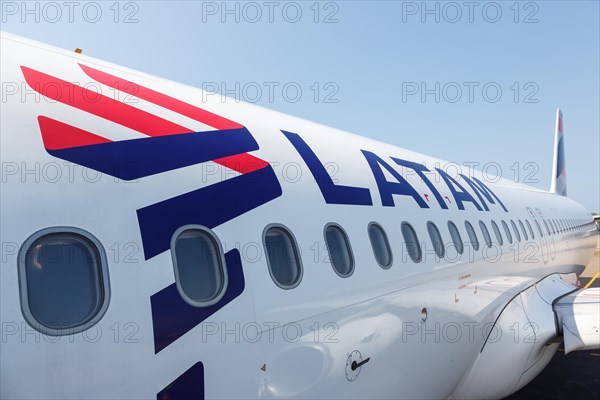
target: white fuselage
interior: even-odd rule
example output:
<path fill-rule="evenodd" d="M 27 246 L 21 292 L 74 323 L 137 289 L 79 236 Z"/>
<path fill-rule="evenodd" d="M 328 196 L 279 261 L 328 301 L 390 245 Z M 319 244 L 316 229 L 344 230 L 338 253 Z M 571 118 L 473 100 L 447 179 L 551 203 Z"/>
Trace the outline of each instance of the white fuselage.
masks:
<path fill-rule="evenodd" d="M 200 90 L 152 77 L 83 56 L 6 35 L 2 37 L 2 81 L 1 146 L 2 169 L 1 214 L 2 259 L 0 295 L 2 325 L 0 398 L 136 398 L 153 398 L 198 362 L 202 363 L 205 398 L 295 397 L 300 398 L 447 398 L 453 396 L 495 397 L 507 395 L 534 377 L 550 358 L 483 371 L 491 381 L 509 373 L 506 385 L 491 393 L 473 392 L 466 378 L 481 355 L 491 327 L 515 296 L 549 276 L 571 284 L 592 256 L 597 239 L 591 215 L 572 199 L 505 181 L 482 181 L 496 197 L 481 199 L 463 179 L 453 176 L 482 208 L 467 200 L 459 210 L 454 193 L 435 168 L 444 169 L 444 161 L 258 107 L 203 94 Z M 137 210 L 200 189 L 236 179 L 239 174 L 211 160 L 127 181 L 53 156 L 44 147 L 38 118 L 40 114 L 117 141 L 148 137 L 137 130 L 52 99 L 33 89 L 25 80 L 22 66 L 89 88 L 121 101 L 197 132 L 209 130 L 206 125 L 165 108 L 94 81 L 77 64 L 87 65 L 148 87 L 243 125 L 260 146 L 250 154 L 270 163 L 282 194 L 211 228 L 226 253 L 238 248 L 243 272 L 243 291 L 228 303 L 157 352 L 154 326 L 159 318 L 181 318 L 175 309 L 152 310 L 151 297 L 175 282 L 171 251 L 162 249 L 149 257 Z M 73 335 L 47 336 L 32 328 L 22 315 L 17 252 L 29 236 L 47 227 L 74 227 L 92 233 L 105 248 L 111 296 L 106 313 L 93 327 Z M 302 276 L 296 287 L 286 290 L 275 284 L 270 274 L 263 242 L 264 229 L 273 223 L 283 226 L 295 236 L 301 258 Z M 282 131 L 298 134 L 332 179 L 333 185 L 365 189 L 373 205 L 342 204 L 327 200 L 310 164 Z M 333 270 L 324 236 L 324 228 L 332 222 L 343 228 L 350 242 L 354 261 L 354 272 L 344 279 Z M 411 195 L 393 194 L 389 205 L 363 151 L 376 155 L 405 179 L 427 206 L 423 208 Z M 386 232 L 394 259 L 389 270 L 379 266 L 373 253 L 367 227 L 376 221 Z M 412 225 L 422 247 L 422 260 L 416 263 L 409 257 L 401 229 L 403 221 Z M 425 165 L 430 171 L 427 176 L 447 206 L 444 210 L 425 181 L 411 169 L 402 167 L 390 157 Z M 427 227 L 429 220 L 437 225 L 446 248 L 444 258 L 436 256 Z M 244 203 L 264 189 L 258 181 L 250 192 L 228 192 L 224 204 Z M 528 333 L 521 320 L 514 320 L 515 329 L 501 332 L 522 345 Z M 450 220 L 457 226 L 466 248 L 458 255 L 447 226 Z M 370 361 L 348 375 L 347 363 L 354 350 Z M 472 223 L 480 243 L 476 251 L 470 243 L 464 221 Z M 529 221 L 535 235 L 525 240 L 518 221 Z M 486 246 L 479 222 L 484 221 L 494 244 Z M 546 227 L 548 219 L 565 221 L 569 229 Z M 496 221 L 504 241 L 499 245 L 490 222 Z M 380 170 L 388 183 L 396 179 L 384 168 Z M 197 209 L 199 217 L 222 210 Z M 513 351 L 530 353 L 535 342 Z M 509 241 L 501 221 L 506 221 L 513 239 Z M 511 222 L 516 222 L 521 238 L 517 240 Z M 528 305 L 521 304 L 531 322 Z M 536 372 L 522 379 L 528 368 Z"/>

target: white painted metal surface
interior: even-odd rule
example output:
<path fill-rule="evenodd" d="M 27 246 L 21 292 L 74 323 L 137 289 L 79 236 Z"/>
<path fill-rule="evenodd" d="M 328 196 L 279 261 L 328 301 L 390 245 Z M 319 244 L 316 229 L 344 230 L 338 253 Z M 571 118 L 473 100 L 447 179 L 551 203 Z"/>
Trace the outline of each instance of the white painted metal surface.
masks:
<path fill-rule="evenodd" d="M 18 399 L 97 399 L 154 398 L 198 361 L 202 361 L 205 398 L 499 398 L 527 384 L 547 363 L 558 346 L 551 301 L 573 289 L 571 274 L 580 274 L 593 253 L 596 241 L 591 214 L 570 198 L 504 181 L 486 184 L 498 200 L 476 197 L 462 177 L 455 177 L 470 195 L 489 209 L 479 209 L 470 201 L 459 208 L 453 193 L 433 168 L 444 161 L 248 104 L 205 98 L 199 90 L 3 33 L 1 67 L 3 93 L 0 148 L 3 166 L 0 227 L 3 245 L 0 287 L 2 330 L 0 397 Z M 244 288 L 237 297 L 157 353 L 151 297 L 175 282 L 170 250 L 145 260 L 136 210 L 196 190 L 212 187 L 240 175 L 210 160 L 127 182 L 59 159 L 45 150 L 37 118 L 42 114 L 115 141 L 147 137 L 140 132 L 42 96 L 25 82 L 22 65 L 81 86 L 91 85 L 123 102 L 123 93 L 90 78 L 79 66 L 80 63 L 131 81 L 244 125 L 260 147 L 251 154 L 269 162 L 283 193 L 266 204 L 212 228 L 226 252 L 237 248 L 241 254 Z M 25 322 L 20 305 L 17 259 L 18 248 L 33 232 L 53 226 L 72 226 L 91 232 L 107 250 L 111 293 L 108 311 L 95 326 L 75 336 L 45 336 Z M 263 229 L 274 222 L 291 230 L 302 254 L 302 281 L 294 289 L 284 290 L 272 281 L 263 249 Z M 333 184 L 369 190 L 372 206 L 328 203 L 307 162 L 281 131 L 297 133 L 323 164 L 335 167 Z M 395 206 L 384 206 L 382 190 L 363 152 L 375 154 L 404 178 L 428 207 L 420 207 L 412 196 L 390 195 Z M 322 229 L 332 221 L 343 227 L 351 244 L 355 266 L 352 276 L 342 279 L 331 266 Z M 392 268 L 381 269 L 374 257 L 367 230 L 370 222 L 378 222 L 387 233 L 393 254 Z M 127 97 L 133 106 L 198 132 L 207 129 L 205 124 L 134 96 Z M 479 240 L 478 250 L 469 244 L 461 255 L 451 243 L 447 222 L 453 220 L 466 242 L 465 220 L 475 227 Z M 417 263 L 408 258 L 400 229 L 402 221 L 412 225 L 423 246 L 423 259 Z M 502 221 L 530 221 L 536 236 L 508 243 Z M 391 157 L 428 166 L 443 203 L 436 201 L 426 181 L 413 171 L 398 166 Z M 437 225 L 447 246 L 444 258 L 436 257 L 425 225 L 430 220 Z M 478 223 L 483 220 L 494 239 L 491 221 L 498 223 L 505 243 L 486 246 Z M 347 373 L 348 357 L 357 352 L 369 360 L 351 380 Z M 569 228 L 550 234 L 544 226 L 550 217 L 567 221 Z M 564 320 L 566 331 L 575 332 L 583 327 L 577 318 Z M 540 324 L 531 344 L 528 323 Z M 497 342 L 490 342 L 489 330 L 502 331 Z M 176 319 L 175 309 L 160 314 Z M 381 170 L 386 180 L 395 181 L 388 171 Z M 585 303 L 574 302 L 578 311 Z"/>

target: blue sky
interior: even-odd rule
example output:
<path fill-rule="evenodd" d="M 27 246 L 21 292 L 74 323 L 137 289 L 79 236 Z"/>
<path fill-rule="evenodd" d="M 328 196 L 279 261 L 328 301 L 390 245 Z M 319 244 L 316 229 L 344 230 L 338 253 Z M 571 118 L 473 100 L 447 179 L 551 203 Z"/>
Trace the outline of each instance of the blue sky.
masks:
<path fill-rule="evenodd" d="M 74 2 L 70 9 L 62 3 L 27 2 L 2 1 L 2 30 L 68 49 L 83 48 L 85 54 L 194 86 L 229 91 L 234 97 L 461 164 L 473 162 L 502 168 L 502 176 L 545 189 L 550 185 L 555 108 L 562 107 L 564 115 L 568 185 L 569 195 L 592 211 L 600 211 L 600 118 L 600 10 L 598 1 L 476 2 L 346 1 L 168 2 Z"/>

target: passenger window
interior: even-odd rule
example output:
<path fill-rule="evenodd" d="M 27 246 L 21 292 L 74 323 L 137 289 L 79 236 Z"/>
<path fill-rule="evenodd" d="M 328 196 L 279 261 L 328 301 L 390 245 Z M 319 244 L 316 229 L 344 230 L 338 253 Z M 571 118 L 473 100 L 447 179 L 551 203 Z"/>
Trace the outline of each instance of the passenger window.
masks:
<path fill-rule="evenodd" d="M 341 277 L 349 277 L 354 272 L 354 260 L 350 245 L 347 237 L 343 230 L 338 225 L 330 224 L 325 227 L 325 237 L 331 263 L 336 273 Z"/>
<path fill-rule="evenodd" d="M 534 222 L 538 231 L 538 232 L 541 238 L 542 237 L 544 236 L 540 225 L 537 220 L 534 220 Z"/>
<path fill-rule="evenodd" d="M 473 227 L 470 223 L 469 221 L 465 221 L 465 227 L 469 237 L 470 242 L 472 246 L 475 251 L 478 251 L 479 247 L 479 242 L 475 231 Z"/>
<path fill-rule="evenodd" d="M 509 228 L 507 224 L 503 219 L 501 222 L 509 243 L 510 245 L 513 242 L 511 233 Z"/>
<path fill-rule="evenodd" d="M 546 231 L 548 236 L 550 236 L 550 230 L 548 224 L 544 218 L 542 218 L 542 220 L 545 226 Z"/>
<path fill-rule="evenodd" d="M 448 221 L 448 228 L 455 247 L 458 253 L 462 254 L 464 250 L 463 242 L 457 227 L 456 226 L 452 221 Z"/>
<path fill-rule="evenodd" d="M 529 232 L 530 236 L 532 239 L 533 241 L 535 238 L 535 236 L 532 228 L 531 225 L 527 219 L 526 218 L 525 223 Z"/>
<path fill-rule="evenodd" d="M 417 263 L 421 261 L 422 256 L 421 247 L 416 233 L 411 225 L 406 222 L 402 222 L 401 228 L 403 236 L 407 251 L 409 255 L 413 262 Z"/>
<path fill-rule="evenodd" d="M 495 221 L 492 221 L 491 224 L 497 240 L 498 244 L 501 246 L 503 245 L 503 241 L 500 230 Z"/>
<path fill-rule="evenodd" d="M 492 242 L 490 234 L 487 227 L 484 222 L 480 220 L 479 223 L 480 228 L 484 237 L 484 239 L 488 248 L 491 248 L 492 246 Z"/>
<path fill-rule="evenodd" d="M 263 239 L 266 252 L 268 265 L 270 274 L 274 282 L 282 289 L 291 289 L 298 286 L 302 278 L 303 271 L 300 256 L 295 239 L 289 231 L 284 227 L 280 225 L 271 225 L 266 228 L 264 234 Z"/>
<path fill-rule="evenodd" d="M 445 249 L 444 244 L 439 231 L 437 227 L 433 222 L 429 221 L 427 224 L 427 227 L 430 238 L 433 245 L 434 250 L 436 254 L 439 258 L 443 258 L 445 253 Z"/>
<path fill-rule="evenodd" d="M 171 242 L 171 249 L 174 266 L 175 278 L 178 290 L 183 299 L 189 304 L 196 307 L 205 307 L 216 303 L 222 296 L 225 290 L 227 280 L 220 243 L 208 229 L 198 226 L 185 226 L 176 231 Z"/>
<path fill-rule="evenodd" d="M 109 295 L 109 287 L 106 257 L 99 241 L 89 233 L 75 228 L 51 228 L 42 230 L 26 240 L 19 255 L 19 273 L 21 292 L 21 306 L 25 318 L 32 327 L 45 334 L 56 335 L 72 334 L 89 328 L 99 321 L 108 307 Z"/>
<path fill-rule="evenodd" d="M 375 223 L 370 223 L 368 229 L 369 237 L 376 260 L 381 267 L 385 269 L 390 268 L 392 261 L 392 255 L 391 250 L 387 236 L 384 230 L 379 224 Z"/>
<path fill-rule="evenodd" d="M 521 242 L 521 237 L 518 229 L 514 220 L 510 220 L 511 226 L 512 227 L 515 234 L 516 238 L 518 242 Z"/>
<path fill-rule="evenodd" d="M 522 221 L 522 220 L 519 219 L 518 222 L 522 233 L 525 241 L 529 240 L 527 231 Z"/>

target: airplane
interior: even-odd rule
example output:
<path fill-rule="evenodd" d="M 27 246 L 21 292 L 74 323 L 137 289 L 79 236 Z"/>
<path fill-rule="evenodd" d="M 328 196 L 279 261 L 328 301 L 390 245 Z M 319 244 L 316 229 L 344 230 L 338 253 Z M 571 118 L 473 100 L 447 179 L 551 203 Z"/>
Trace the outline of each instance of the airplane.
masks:
<path fill-rule="evenodd" d="M 502 179 L 492 183 L 476 173 L 452 173 L 445 161 L 253 105 L 208 95 L 201 90 L 2 32 L 1 82 L 2 224 L 0 397 L 14 399 L 89 399 L 320 398 L 499 399 L 519 390 L 543 370 L 562 343 L 566 352 L 599 348 L 600 291 L 578 287 L 578 278 L 593 255 L 598 237 L 591 214 L 567 195 L 562 111 L 557 111 L 551 190 L 541 190 Z"/>

